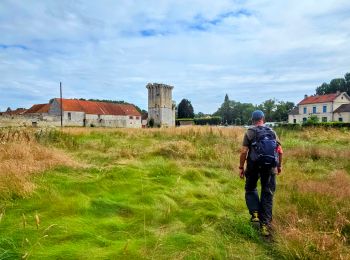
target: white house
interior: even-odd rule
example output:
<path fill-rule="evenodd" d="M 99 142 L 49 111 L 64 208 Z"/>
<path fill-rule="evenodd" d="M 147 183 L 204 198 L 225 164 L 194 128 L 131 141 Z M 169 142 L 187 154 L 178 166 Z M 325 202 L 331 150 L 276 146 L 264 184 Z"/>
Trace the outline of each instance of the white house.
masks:
<path fill-rule="evenodd" d="M 288 123 L 301 123 L 306 122 L 309 117 L 313 115 L 317 116 L 320 122 L 328 122 L 333 121 L 346 122 L 350 122 L 350 98 L 346 92 L 338 93 L 334 93 L 325 95 L 319 95 L 309 96 L 305 95 L 304 99 L 298 103 L 297 107 L 290 112 L 288 118 Z"/>

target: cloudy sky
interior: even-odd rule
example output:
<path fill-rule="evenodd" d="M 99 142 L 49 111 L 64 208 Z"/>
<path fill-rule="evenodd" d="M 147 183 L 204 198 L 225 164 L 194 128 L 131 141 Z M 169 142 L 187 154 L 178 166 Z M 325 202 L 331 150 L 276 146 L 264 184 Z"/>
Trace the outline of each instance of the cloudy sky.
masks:
<path fill-rule="evenodd" d="M 59 81 L 63 82 L 65 98 L 92 98 L 122 100 L 134 103 L 142 108 L 147 108 L 147 94 L 145 86 L 149 81 L 174 85 L 173 98 L 178 103 L 184 98 L 190 99 L 196 112 L 212 113 L 218 108 L 227 92 L 231 99 L 242 102 L 260 103 L 269 98 L 297 102 L 306 94 L 313 94 L 316 87 L 323 82 L 350 72 L 350 0 L 272 0 L 268 1 L 260 0 L 134 0 L 66 1 L 34 0 L 28 1 L 0 0 L 0 110 L 19 107 L 29 107 L 34 103 L 45 103 L 51 98 L 59 96 Z"/>

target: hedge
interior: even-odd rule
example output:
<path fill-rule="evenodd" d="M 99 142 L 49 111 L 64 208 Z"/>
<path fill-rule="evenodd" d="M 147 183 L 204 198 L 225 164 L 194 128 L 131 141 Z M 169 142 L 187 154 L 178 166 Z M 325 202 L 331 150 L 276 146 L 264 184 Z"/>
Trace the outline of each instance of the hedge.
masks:
<path fill-rule="evenodd" d="M 350 128 L 350 123 L 342 122 L 305 122 L 307 123 L 299 124 L 285 124 L 279 125 L 279 127 L 288 129 L 292 129 L 299 130 L 303 128 L 304 127 L 316 127 L 335 128 Z"/>
<path fill-rule="evenodd" d="M 194 121 L 196 125 L 219 125 L 221 122 L 221 117 L 217 116 L 213 117 L 207 118 L 195 118 Z"/>
<path fill-rule="evenodd" d="M 307 122 L 302 125 L 308 127 L 310 126 L 314 126 L 318 127 L 319 126 L 324 127 L 337 128 L 350 127 L 350 123 L 342 122 L 320 122 L 316 123 L 312 122 Z"/>
<path fill-rule="evenodd" d="M 182 121 L 193 121 L 195 125 L 219 125 L 221 122 L 221 117 L 217 116 L 213 116 L 215 117 L 201 118 L 193 118 L 195 119 L 189 118 L 184 118 L 176 119 L 176 125 L 179 125 L 179 122 Z"/>

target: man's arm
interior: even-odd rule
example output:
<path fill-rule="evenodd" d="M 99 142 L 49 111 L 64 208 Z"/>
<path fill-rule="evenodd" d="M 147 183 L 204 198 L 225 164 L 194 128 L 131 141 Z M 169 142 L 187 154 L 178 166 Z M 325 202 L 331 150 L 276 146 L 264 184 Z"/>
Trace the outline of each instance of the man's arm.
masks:
<path fill-rule="evenodd" d="M 242 146 L 240 156 L 239 173 L 240 178 L 244 179 L 244 166 L 247 156 L 249 148 L 246 146 Z"/>
<path fill-rule="evenodd" d="M 281 145 L 279 144 L 278 148 L 277 146 L 277 150 L 279 161 L 279 163 L 277 167 L 277 174 L 280 174 L 282 171 L 282 164 L 283 150 Z"/>

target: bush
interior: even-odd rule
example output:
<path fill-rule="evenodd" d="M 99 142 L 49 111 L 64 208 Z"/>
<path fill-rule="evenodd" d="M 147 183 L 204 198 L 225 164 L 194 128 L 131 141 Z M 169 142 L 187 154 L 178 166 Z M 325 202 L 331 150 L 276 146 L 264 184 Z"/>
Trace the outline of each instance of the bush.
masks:
<path fill-rule="evenodd" d="M 277 127 L 279 128 L 291 130 L 300 130 L 302 129 L 302 125 L 300 124 L 281 124 Z"/>
<path fill-rule="evenodd" d="M 348 128 L 350 127 L 350 123 L 342 122 L 319 122 L 321 123 L 315 122 L 309 122 L 309 121 L 305 123 L 304 122 L 303 126 L 308 127 L 312 126 L 315 127 L 319 127 L 336 128 L 342 128 L 346 127 Z"/>
<path fill-rule="evenodd" d="M 148 126 L 151 128 L 155 127 L 154 126 L 154 120 L 155 119 L 151 118 L 148 123 Z"/>
<path fill-rule="evenodd" d="M 180 125 L 180 121 L 193 121 L 195 125 L 219 125 L 221 122 L 221 117 L 217 116 L 212 116 L 214 117 L 198 118 L 180 118 L 176 119 L 176 125 Z"/>
<path fill-rule="evenodd" d="M 219 125 L 221 121 L 221 117 L 217 116 L 213 116 L 215 117 L 201 118 L 195 118 L 194 121 L 195 125 Z"/>

